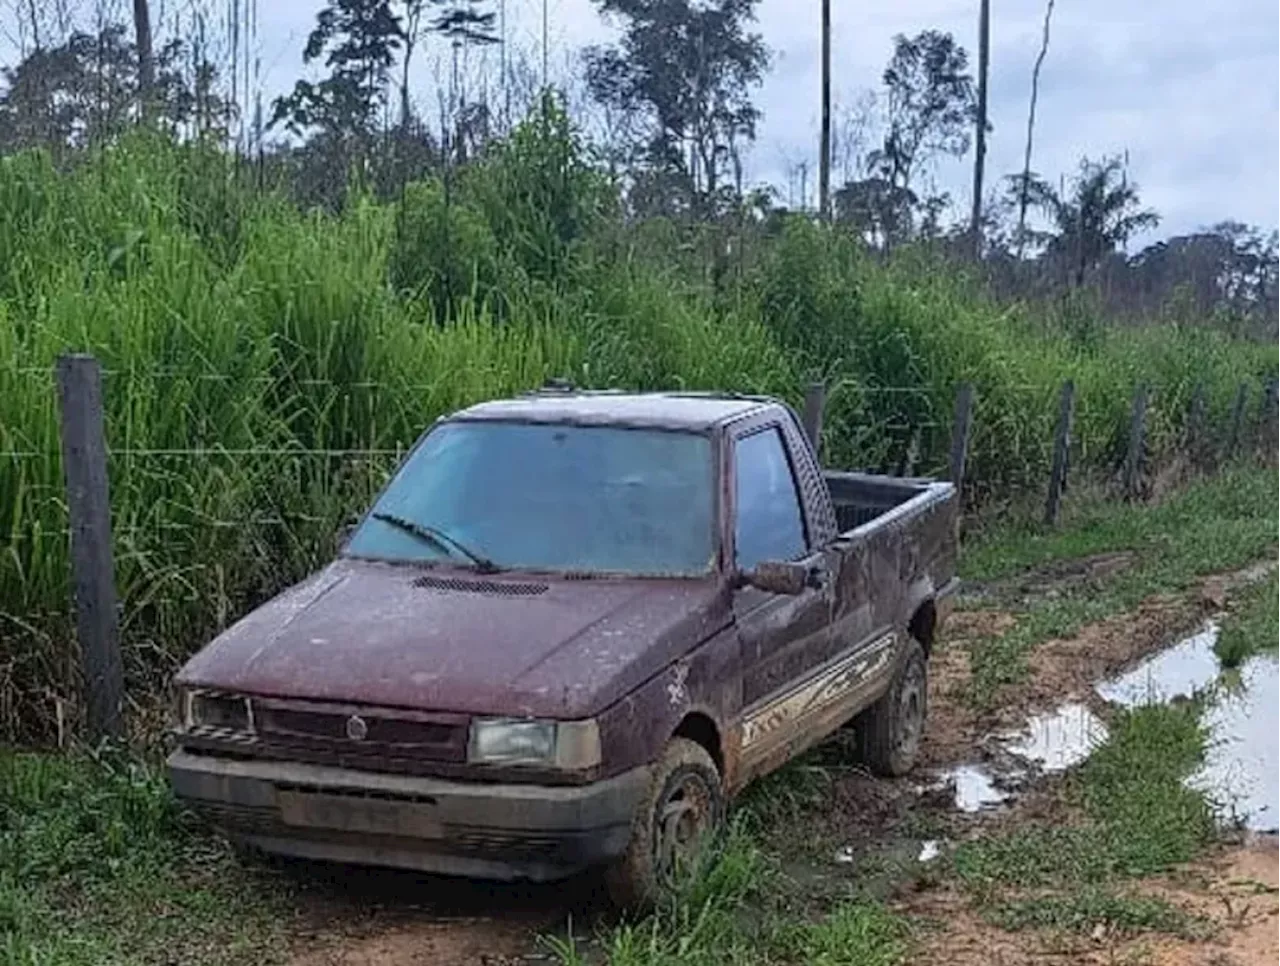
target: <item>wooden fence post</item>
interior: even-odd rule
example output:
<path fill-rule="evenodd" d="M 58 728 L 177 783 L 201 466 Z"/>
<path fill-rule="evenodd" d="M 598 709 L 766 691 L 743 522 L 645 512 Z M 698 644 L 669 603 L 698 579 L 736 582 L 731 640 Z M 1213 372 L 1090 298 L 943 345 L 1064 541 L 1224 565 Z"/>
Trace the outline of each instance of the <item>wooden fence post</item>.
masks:
<path fill-rule="evenodd" d="M 1148 405 L 1149 387 L 1144 383 L 1140 383 L 1137 387 L 1133 398 L 1127 451 L 1124 467 L 1123 483 L 1126 500 L 1135 500 L 1140 497 L 1144 456 L 1146 414 Z"/>
<path fill-rule="evenodd" d="M 825 385 L 820 382 L 813 382 L 807 386 L 805 395 L 803 419 L 803 427 L 810 441 L 816 456 L 821 460 L 821 434 L 825 401 Z"/>
<path fill-rule="evenodd" d="M 87 355 L 64 355 L 57 360 L 56 372 L 60 410 L 60 429 L 68 508 L 77 634 L 82 654 L 84 680 L 87 691 L 87 722 L 92 739 L 120 735 L 123 683 L 113 559 L 100 366 L 94 357 Z"/>
<path fill-rule="evenodd" d="M 1278 415 L 1277 411 L 1279 386 L 1276 376 L 1268 381 L 1264 394 L 1260 414 L 1260 441 L 1261 455 L 1265 462 L 1275 457 L 1277 453 L 1278 435 L 1280 428 L 1277 423 Z"/>
<path fill-rule="evenodd" d="M 1195 471 L 1203 470 L 1205 464 L 1206 410 L 1206 387 L 1204 382 L 1196 382 L 1189 408 L 1184 439 L 1184 445 L 1190 466 Z"/>
<path fill-rule="evenodd" d="M 1224 458 L 1229 460 L 1239 455 L 1239 449 L 1242 441 L 1244 421 L 1248 395 L 1248 383 L 1240 382 L 1233 407 L 1230 433 Z"/>
<path fill-rule="evenodd" d="M 972 383 L 962 383 L 958 389 L 955 402 L 949 466 L 950 480 L 955 486 L 958 493 L 962 490 L 966 466 L 974 399 L 974 387 Z"/>
<path fill-rule="evenodd" d="M 1062 386 L 1059 411 L 1054 440 L 1051 474 L 1044 519 L 1046 524 L 1051 526 L 1056 524 L 1060 509 L 1062 495 L 1065 491 L 1069 469 L 1070 444 L 1072 430 L 1075 386 L 1073 380 L 1067 380 Z"/>

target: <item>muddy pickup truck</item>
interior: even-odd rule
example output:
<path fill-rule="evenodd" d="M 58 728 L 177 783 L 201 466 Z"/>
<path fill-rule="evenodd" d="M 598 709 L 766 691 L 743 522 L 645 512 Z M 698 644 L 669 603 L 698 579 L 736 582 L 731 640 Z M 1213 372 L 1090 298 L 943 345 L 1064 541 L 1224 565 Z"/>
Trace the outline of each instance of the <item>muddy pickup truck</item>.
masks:
<path fill-rule="evenodd" d="M 645 904 L 721 821 L 729 796 L 844 726 L 854 727 L 853 746 L 872 769 L 892 776 L 912 768 L 923 730 L 929 652 L 955 586 L 957 497 L 951 483 L 822 471 L 792 409 L 772 399 L 720 395 L 588 393 L 556 388 L 474 406 L 436 422 L 415 445 L 332 563 L 231 626 L 190 660 L 175 679 L 179 720 L 169 768 L 175 793 L 241 845 L 269 852 L 482 878 L 552 880 L 598 865 L 620 904 Z"/>

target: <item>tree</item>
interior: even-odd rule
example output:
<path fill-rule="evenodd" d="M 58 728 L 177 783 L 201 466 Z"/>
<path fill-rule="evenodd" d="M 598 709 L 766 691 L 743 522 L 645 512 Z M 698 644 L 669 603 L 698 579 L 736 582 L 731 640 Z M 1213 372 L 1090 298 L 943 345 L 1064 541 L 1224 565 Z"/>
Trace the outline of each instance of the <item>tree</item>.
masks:
<path fill-rule="evenodd" d="M 294 133 L 320 132 L 342 145 L 366 150 L 384 105 L 389 73 L 405 37 L 400 18 L 393 12 L 390 0 L 331 0 L 320 12 L 302 55 L 307 65 L 323 57 L 325 65 L 332 69 L 330 76 L 315 84 L 305 80 L 298 80 L 292 93 L 275 101 L 271 126 L 282 123 Z"/>
<path fill-rule="evenodd" d="M 138 95 L 144 117 L 150 113 L 155 85 L 155 67 L 152 46 L 151 24 L 148 0 L 133 0 L 133 13 L 138 63 Z"/>
<path fill-rule="evenodd" d="M 919 166 L 935 153 L 961 156 L 969 150 L 970 128 L 976 121 L 977 111 L 973 81 L 967 70 L 967 55 L 950 34 L 929 30 L 910 38 L 900 35 L 895 38 L 895 51 L 882 77 L 887 96 L 887 128 L 882 145 L 869 160 L 883 178 L 899 188 L 911 189 Z"/>
<path fill-rule="evenodd" d="M 665 183 L 687 199 L 685 207 L 703 211 L 713 209 L 724 177 L 732 177 L 733 158 L 741 143 L 753 140 L 759 112 L 750 101 L 750 90 L 761 82 L 769 54 L 760 36 L 747 30 L 755 15 L 756 0 L 596 0 L 603 15 L 624 20 L 622 39 L 616 46 L 590 47 L 585 54 L 587 83 L 592 96 L 604 106 L 629 115 L 640 142 L 634 146 L 636 159 L 648 170 L 651 183 Z M 665 209 L 681 206 L 667 194 Z"/>
<path fill-rule="evenodd" d="M 835 223 L 851 228 L 871 247 L 889 247 L 897 240 L 907 237 L 912 232 L 913 214 L 919 199 L 910 189 L 896 185 L 884 177 L 873 176 L 847 182 L 833 194 Z"/>
<path fill-rule="evenodd" d="M 982 198 L 986 149 L 987 117 L 987 94 L 989 67 L 989 35 L 990 29 L 989 0 L 980 0 L 979 45 L 979 78 L 978 82 L 975 133 L 976 143 L 975 147 L 972 207 L 969 230 L 975 259 L 980 258 L 982 253 Z"/>
<path fill-rule="evenodd" d="M 1040 72 L 1049 47 L 1051 19 L 1055 0 L 1047 0 L 1043 26 L 1041 46 L 1033 70 L 1029 106 L 1023 170 L 1018 190 L 1018 218 L 1015 239 L 1019 259 L 1023 252 L 1025 244 L 1025 230 L 1026 214 L 1029 202 L 1029 187 L 1032 174 L 1031 163 L 1035 117 L 1037 103 Z"/>
<path fill-rule="evenodd" d="M 139 64 L 135 46 L 129 42 L 124 24 L 109 24 L 97 35 L 73 32 L 62 45 L 34 50 L 16 65 L 3 71 L 4 90 L 0 93 L 0 151 L 8 152 L 36 146 L 48 148 L 56 157 L 95 144 L 105 143 L 124 133 L 138 116 Z M 152 100 L 153 119 L 173 136 L 222 136 L 227 107 L 217 92 L 218 79 L 215 67 L 189 49 L 184 40 L 172 39 L 156 53 Z"/>
<path fill-rule="evenodd" d="M 1061 193 L 1035 175 L 1010 177 L 1012 191 L 1026 192 L 1030 205 L 1042 210 L 1052 222 L 1052 231 L 1037 233 L 1045 248 L 1045 256 L 1068 269 L 1077 288 L 1083 286 L 1087 272 L 1141 231 L 1153 228 L 1160 222 L 1156 211 L 1141 207 L 1138 185 L 1128 180 L 1124 162 L 1118 157 L 1108 157 L 1097 161 L 1083 159 L 1068 192 Z"/>

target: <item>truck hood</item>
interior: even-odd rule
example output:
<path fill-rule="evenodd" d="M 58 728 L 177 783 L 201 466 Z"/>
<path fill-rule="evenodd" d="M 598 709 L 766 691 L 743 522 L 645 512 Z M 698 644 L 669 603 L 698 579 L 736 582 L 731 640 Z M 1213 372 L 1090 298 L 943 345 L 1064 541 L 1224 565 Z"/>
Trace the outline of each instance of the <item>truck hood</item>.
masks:
<path fill-rule="evenodd" d="M 178 675 L 178 683 L 260 695 L 463 713 L 574 718 L 596 714 L 728 623 L 730 616 L 728 592 L 719 580 L 600 579 L 580 580 L 502 574 L 484 579 L 471 572 L 430 570 L 342 558 L 234 624 L 191 659 Z"/>

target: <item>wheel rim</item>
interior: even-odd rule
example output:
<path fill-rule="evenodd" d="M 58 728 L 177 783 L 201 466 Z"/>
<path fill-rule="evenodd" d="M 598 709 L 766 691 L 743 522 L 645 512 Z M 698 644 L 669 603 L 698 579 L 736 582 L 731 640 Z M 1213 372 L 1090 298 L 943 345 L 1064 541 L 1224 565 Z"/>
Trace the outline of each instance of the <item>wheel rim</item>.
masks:
<path fill-rule="evenodd" d="M 917 751 L 923 731 L 926 698 L 924 676 L 918 664 L 913 663 L 904 677 L 899 693 L 898 701 L 895 751 L 899 757 L 913 757 Z"/>
<path fill-rule="evenodd" d="M 713 823 L 713 796 L 705 781 L 697 773 L 686 773 L 673 783 L 658 806 L 655 823 L 655 854 L 657 869 L 664 880 L 669 878 L 693 859 Z"/>

